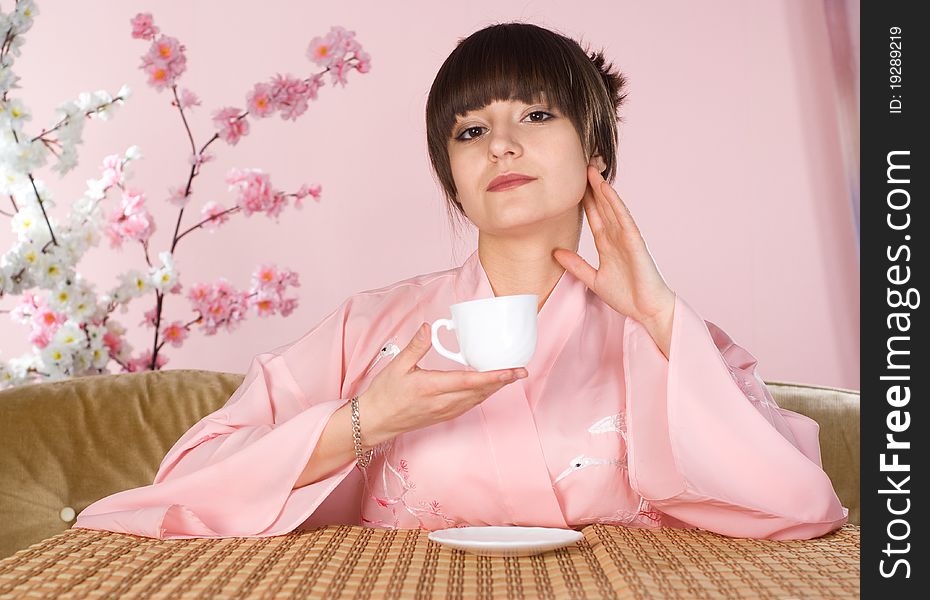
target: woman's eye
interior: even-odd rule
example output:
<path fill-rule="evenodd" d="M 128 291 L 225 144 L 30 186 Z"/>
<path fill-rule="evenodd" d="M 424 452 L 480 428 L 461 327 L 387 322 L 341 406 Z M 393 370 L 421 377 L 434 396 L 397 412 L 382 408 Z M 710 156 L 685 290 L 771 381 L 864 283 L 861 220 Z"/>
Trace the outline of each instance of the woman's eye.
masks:
<path fill-rule="evenodd" d="M 470 137 L 462 137 L 470 132 L 477 129 L 485 129 L 482 127 L 478 126 L 475 126 L 464 129 L 460 135 L 455 139 L 465 141 L 467 141 L 475 138 Z"/>
<path fill-rule="evenodd" d="M 474 137 L 462 137 L 467 134 L 470 136 L 473 130 L 480 130 L 486 128 L 479 126 L 474 126 L 464 129 L 456 138 L 457 140 L 464 141 L 475 139 Z M 555 116 L 545 111 L 537 110 L 528 114 L 526 118 L 530 118 L 534 115 L 544 115 L 549 118 L 543 118 L 536 120 L 531 119 L 531 122 L 537 123 L 546 122 Z"/>
<path fill-rule="evenodd" d="M 528 117 L 529 117 L 535 114 L 548 115 L 549 117 L 553 117 L 554 116 L 549 113 L 545 111 L 544 111 L 539 110 L 541 111 L 534 111 L 531 113 L 529 113 Z M 534 121 L 537 122 L 542 122 L 550 119 L 544 119 L 540 121 Z"/>

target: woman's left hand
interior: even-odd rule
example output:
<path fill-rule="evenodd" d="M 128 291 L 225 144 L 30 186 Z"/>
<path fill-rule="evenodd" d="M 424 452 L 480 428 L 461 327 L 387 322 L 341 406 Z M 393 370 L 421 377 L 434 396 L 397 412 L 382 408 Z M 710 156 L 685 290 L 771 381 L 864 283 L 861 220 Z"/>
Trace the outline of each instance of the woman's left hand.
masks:
<path fill-rule="evenodd" d="M 656 337 L 656 331 L 670 331 L 675 302 L 675 294 L 665 282 L 648 250 L 646 243 L 626 206 L 615 191 L 604 179 L 596 167 L 589 164 L 587 168 L 588 184 L 582 202 L 592 231 L 599 258 L 599 268 L 595 269 L 576 253 L 568 249 L 557 248 L 552 256 L 567 270 L 582 281 L 613 309 L 642 323 Z"/>

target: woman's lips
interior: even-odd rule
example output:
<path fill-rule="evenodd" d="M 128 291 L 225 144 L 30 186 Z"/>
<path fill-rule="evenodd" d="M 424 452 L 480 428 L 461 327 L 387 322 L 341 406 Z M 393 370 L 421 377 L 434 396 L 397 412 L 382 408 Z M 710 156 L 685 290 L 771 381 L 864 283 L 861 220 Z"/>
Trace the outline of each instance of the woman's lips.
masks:
<path fill-rule="evenodd" d="M 512 180 L 508 182 L 502 183 L 488 189 L 488 191 L 493 192 L 502 191 L 517 187 L 530 182 L 535 181 L 535 179 L 527 178 Z"/>

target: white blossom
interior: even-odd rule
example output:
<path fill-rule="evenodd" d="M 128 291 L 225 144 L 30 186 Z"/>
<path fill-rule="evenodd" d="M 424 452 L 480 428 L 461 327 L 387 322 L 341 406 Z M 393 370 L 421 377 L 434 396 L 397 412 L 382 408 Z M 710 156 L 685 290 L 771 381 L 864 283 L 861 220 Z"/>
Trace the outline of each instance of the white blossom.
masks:
<path fill-rule="evenodd" d="M 65 374 L 70 369 L 72 360 L 71 353 L 68 348 L 59 343 L 51 342 L 39 351 L 39 354 L 43 368 L 52 374 L 57 371 L 61 374 Z"/>
<path fill-rule="evenodd" d="M 130 270 L 120 275 L 121 284 L 118 289 L 124 292 L 126 299 L 130 299 L 144 295 L 152 290 L 153 286 L 150 279 L 136 270 Z"/>
<path fill-rule="evenodd" d="M 32 119 L 31 113 L 21 100 L 15 98 L 6 102 L 0 100 L 0 120 L 4 121 L 5 125 L 10 127 L 19 134 L 21 134 L 25 122 Z"/>
<path fill-rule="evenodd" d="M 171 252 L 165 251 L 158 254 L 159 258 L 162 262 L 163 266 L 159 268 L 152 267 L 150 275 L 152 284 L 155 288 L 164 293 L 171 289 L 177 283 L 178 275 L 174 267 L 174 262 Z"/>
<path fill-rule="evenodd" d="M 133 145 L 128 148 L 125 153 L 124 156 L 127 161 L 132 161 L 141 159 L 143 156 L 140 149 L 138 145 Z"/>
<path fill-rule="evenodd" d="M 43 237 L 43 233 L 47 233 L 48 229 L 43 216 L 39 210 L 30 206 L 27 206 L 20 209 L 13 217 L 10 221 L 10 226 L 12 231 L 19 241 L 38 240 Z"/>

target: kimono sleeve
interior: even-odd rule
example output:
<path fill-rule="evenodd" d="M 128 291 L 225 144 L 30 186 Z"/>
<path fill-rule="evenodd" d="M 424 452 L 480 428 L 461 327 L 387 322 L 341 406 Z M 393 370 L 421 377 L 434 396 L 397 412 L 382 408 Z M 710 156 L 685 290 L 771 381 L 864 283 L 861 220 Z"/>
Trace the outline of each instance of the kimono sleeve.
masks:
<path fill-rule="evenodd" d="M 254 357 L 243 381 L 223 407 L 201 419 L 178 440 L 163 459 L 152 485 L 122 491 L 94 502 L 79 514 L 74 527 L 115 531 L 162 539 L 183 539 L 197 537 L 265 537 L 287 533 L 305 521 L 353 470 L 355 460 L 321 481 L 293 489 L 332 414 L 346 402 L 340 398 L 344 375 L 344 337 L 349 299 L 294 343 Z M 296 370 L 301 370 L 302 387 L 297 383 Z"/>
<path fill-rule="evenodd" d="M 848 512 L 841 504 L 821 463 L 818 424 L 808 417 L 778 407 L 755 370 L 756 359 L 712 323 L 704 321 L 681 297 L 676 295 L 669 360 L 661 353 L 644 326 L 631 318 L 626 320 L 623 342 L 623 363 L 627 403 L 627 448 L 630 485 L 657 510 L 685 524 L 734 537 L 770 539 L 808 539 L 831 532 L 846 523 Z"/>

